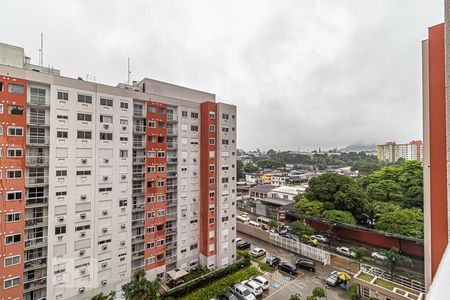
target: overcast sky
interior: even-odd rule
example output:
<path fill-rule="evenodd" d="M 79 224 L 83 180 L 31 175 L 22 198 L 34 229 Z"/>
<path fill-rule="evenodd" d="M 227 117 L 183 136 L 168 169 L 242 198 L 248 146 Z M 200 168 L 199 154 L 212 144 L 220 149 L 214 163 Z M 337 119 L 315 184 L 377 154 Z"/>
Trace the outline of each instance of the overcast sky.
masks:
<path fill-rule="evenodd" d="M 343 1 L 321 0 L 265 1 L 259 0 L 247 1 L 124 1 L 18 1 L 2 2 L 2 20 L 1 41 L 23 47 L 34 63 L 38 63 L 38 53 L 41 30 L 45 36 L 44 63 L 61 69 L 62 75 L 73 77 L 95 75 L 97 82 L 114 85 L 127 79 L 127 57 L 131 57 L 132 79 L 137 80 L 147 77 L 215 93 L 219 101 L 235 104 L 238 108 L 238 147 L 246 149 L 296 149 L 300 148 L 342 146 L 357 142 L 378 143 L 388 140 L 404 142 L 421 137 L 421 40 L 426 39 L 428 27 L 443 21 L 443 0 L 363 0 Z"/>

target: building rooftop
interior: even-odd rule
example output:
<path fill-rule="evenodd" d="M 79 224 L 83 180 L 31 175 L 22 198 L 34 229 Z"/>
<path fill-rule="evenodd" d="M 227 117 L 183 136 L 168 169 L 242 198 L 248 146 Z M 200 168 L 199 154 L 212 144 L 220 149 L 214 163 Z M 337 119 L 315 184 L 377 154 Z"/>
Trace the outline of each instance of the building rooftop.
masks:
<path fill-rule="evenodd" d="M 295 203 L 295 202 L 296 201 L 287 199 L 279 198 L 263 198 L 265 199 L 260 199 L 261 202 L 264 202 L 276 205 L 283 206 Z"/>
<path fill-rule="evenodd" d="M 258 185 L 250 189 L 250 192 L 267 193 L 276 188 L 277 188 L 277 186 L 269 185 Z"/>

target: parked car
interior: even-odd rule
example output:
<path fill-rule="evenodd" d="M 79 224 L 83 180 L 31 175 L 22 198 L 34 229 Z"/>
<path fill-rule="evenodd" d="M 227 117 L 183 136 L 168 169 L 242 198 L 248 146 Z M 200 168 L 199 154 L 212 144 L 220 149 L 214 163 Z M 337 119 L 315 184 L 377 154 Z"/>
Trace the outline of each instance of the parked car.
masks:
<path fill-rule="evenodd" d="M 237 243 L 241 241 L 243 241 L 243 239 L 241 238 L 236 238 L 235 242 Z"/>
<path fill-rule="evenodd" d="M 337 246 L 336 251 L 339 253 L 345 256 L 355 258 L 357 257 L 356 253 L 348 248 L 349 247 L 338 247 Z"/>
<path fill-rule="evenodd" d="M 297 268 L 295 264 L 290 262 L 282 262 L 278 264 L 278 269 L 288 273 L 291 274 L 297 274 Z"/>
<path fill-rule="evenodd" d="M 216 300 L 237 300 L 237 297 L 233 294 L 230 292 L 227 293 L 218 295 L 216 298 Z"/>
<path fill-rule="evenodd" d="M 277 257 L 273 256 L 271 256 L 267 258 L 265 262 L 270 266 L 273 267 L 277 266 L 281 261 L 281 259 Z"/>
<path fill-rule="evenodd" d="M 239 241 L 241 242 L 236 243 L 236 248 L 239 250 L 243 250 L 250 249 L 251 245 L 249 242 L 243 241 Z"/>
<path fill-rule="evenodd" d="M 328 238 L 323 235 L 317 234 L 319 235 L 312 235 L 311 238 L 313 238 L 320 242 L 324 243 L 328 243 Z"/>
<path fill-rule="evenodd" d="M 235 284 L 230 286 L 231 291 L 234 295 L 240 299 L 245 300 L 256 300 L 255 296 L 244 286 L 241 284 Z"/>
<path fill-rule="evenodd" d="M 295 265 L 299 268 L 308 270 L 312 272 L 316 271 L 315 270 L 315 263 L 313 261 L 305 259 L 300 259 L 296 261 Z"/>
<path fill-rule="evenodd" d="M 384 260 L 388 258 L 384 255 L 378 252 L 373 252 L 371 255 L 371 257 L 379 260 Z"/>
<path fill-rule="evenodd" d="M 253 248 L 255 249 L 251 250 L 250 255 L 255 258 L 257 258 L 265 255 L 266 254 L 266 250 L 262 248 Z"/>
<path fill-rule="evenodd" d="M 340 281 L 339 277 L 337 273 L 337 271 L 333 271 L 330 275 L 326 280 L 326 284 L 330 286 L 335 287 L 335 286 L 339 285 Z"/>
<path fill-rule="evenodd" d="M 314 247 L 318 245 L 318 240 L 312 237 L 313 236 L 303 235 L 302 240 L 305 243 L 309 245 L 314 246 Z"/>
<path fill-rule="evenodd" d="M 258 296 L 262 294 L 263 292 L 262 286 L 255 281 L 251 280 L 245 280 L 240 283 L 247 288 L 253 295 L 257 297 Z"/>
<path fill-rule="evenodd" d="M 244 223 L 248 223 L 252 220 L 248 217 L 239 215 L 237 217 L 236 215 L 236 220 L 241 222 Z"/>
<path fill-rule="evenodd" d="M 261 286 L 263 290 L 268 290 L 269 286 L 269 281 L 265 278 L 262 276 L 256 275 L 251 277 L 250 278 L 250 279 L 256 282 Z"/>

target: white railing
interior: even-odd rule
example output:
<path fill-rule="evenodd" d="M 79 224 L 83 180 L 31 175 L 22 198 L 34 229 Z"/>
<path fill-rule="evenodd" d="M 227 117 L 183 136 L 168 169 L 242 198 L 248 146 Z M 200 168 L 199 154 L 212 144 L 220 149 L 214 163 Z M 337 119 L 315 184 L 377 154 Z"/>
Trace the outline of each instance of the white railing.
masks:
<path fill-rule="evenodd" d="M 27 143 L 30 144 L 44 145 L 48 145 L 49 143 L 49 137 L 47 136 L 38 136 L 28 135 L 27 138 Z"/>
<path fill-rule="evenodd" d="M 145 161 L 146 157 L 144 156 L 140 156 L 142 157 L 133 157 L 133 163 L 145 163 Z"/>
<path fill-rule="evenodd" d="M 25 184 L 28 185 L 35 185 L 44 184 L 48 184 L 48 176 L 37 176 L 33 177 L 26 177 L 25 180 L 26 178 Z"/>
<path fill-rule="evenodd" d="M 133 132 L 136 133 L 146 133 L 146 129 L 145 125 L 133 125 Z"/>
<path fill-rule="evenodd" d="M 47 156 L 28 156 L 27 155 L 26 160 L 27 165 L 48 165 L 49 161 L 49 157 Z"/>
<path fill-rule="evenodd" d="M 326 265 L 330 264 L 330 253 L 322 249 L 313 247 L 295 240 L 290 239 L 279 236 L 278 234 L 270 233 L 270 242 L 275 245 L 288 250 L 302 255 L 320 262 Z"/>

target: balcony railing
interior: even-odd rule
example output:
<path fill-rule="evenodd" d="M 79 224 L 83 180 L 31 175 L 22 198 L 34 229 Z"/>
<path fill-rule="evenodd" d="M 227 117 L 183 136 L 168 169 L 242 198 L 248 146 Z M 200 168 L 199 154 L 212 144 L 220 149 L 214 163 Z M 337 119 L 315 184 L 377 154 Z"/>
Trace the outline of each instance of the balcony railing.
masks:
<path fill-rule="evenodd" d="M 44 196 L 40 197 L 26 198 L 26 205 L 25 203 L 26 208 L 40 207 L 48 205 L 48 198 L 47 196 Z"/>
<path fill-rule="evenodd" d="M 177 116 L 173 114 L 167 114 L 167 122 L 171 123 L 170 122 L 174 123 L 172 122 L 177 122 Z"/>
<path fill-rule="evenodd" d="M 133 252 L 132 254 L 132 258 L 140 258 L 144 256 L 145 255 L 145 251 L 143 250 L 141 250 L 137 252 Z"/>
<path fill-rule="evenodd" d="M 139 204 L 137 205 L 133 205 L 132 210 L 134 212 L 144 211 L 145 209 L 145 205 L 143 204 Z"/>
<path fill-rule="evenodd" d="M 133 163 L 138 164 L 145 164 L 146 158 L 145 156 L 138 156 L 140 157 L 134 156 L 133 159 Z"/>
<path fill-rule="evenodd" d="M 166 222 L 169 221 L 173 221 L 177 219 L 177 213 L 170 213 L 166 215 Z"/>
<path fill-rule="evenodd" d="M 132 243 L 138 243 L 143 242 L 145 241 L 145 237 L 142 233 L 142 235 L 137 235 L 132 237 Z"/>
<path fill-rule="evenodd" d="M 29 125 L 47 126 L 49 125 L 48 119 L 46 115 L 44 115 L 30 114 L 28 122 Z"/>
<path fill-rule="evenodd" d="M 46 287 L 46 276 L 40 278 L 34 279 L 31 281 L 25 281 L 23 286 L 24 292 L 29 292 L 27 291 L 35 290 Z"/>
<path fill-rule="evenodd" d="M 134 117 L 143 118 L 145 118 L 146 117 L 144 113 L 144 110 L 138 109 L 134 109 L 133 114 Z"/>
<path fill-rule="evenodd" d="M 25 249 L 38 247 L 42 247 L 47 245 L 47 237 L 37 237 L 39 238 L 34 238 L 25 240 Z"/>
<path fill-rule="evenodd" d="M 177 232 L 177 228 L 175 227 L 169 227 L 171 228 L 166 228 L 166 233 L 167 235 L 171 234 L 175 234 Z"/>
<path fill-rule="evenodd" d="M 143 179 L 147 176 L 144 175 L 146 175 L 144 171 L 140 172 L 133 172 L 133 179 Z"/>
<path fill-rule="evenodd" d="M 45 215 L 45 217 L 41 217 L 29 218 L 25 219 L 25 226 L 28 227 L 45 226 L 48 224 L 48 219 Z"/>
<path fill-rule="evenodd" d="M 34 93 L 30 93 L 30 99 L 29 104 L 34 105 L 49 105 L 46 103 L 46 99 L 45 95 L 41 95 Z"/>
<path fill-rule="evenodd" d="M 167 178 L 173 178 L 177 177 L 177 171 L 168 171 L 167 174 Z"/>
<path fill-rule="evenodd" d="M 177 200 L 175 199 L 171 199 L 166 201 L 166 206 L 169 207 L 176 206 L 177 204 Z"/>
<path fill-rule="evenodd" d="M 167 131 L 167 135 L 170 136 L 176 136 L 178 133 L 177 129 L 173 128 L 168 128 Z"/>
<path fill-rule="evenodd" d="M 143 220 L 136 220 L 132 221 L 132 226 L 133 228 L 145 226 L 145 219 L 141 219 Z"/>
<path fill-rule="evenodd" d="M 171 164 L 176 163 L 177 163 L 177 157 L 176 157 L 170 156 L 172 157 L 167 157 L 167 163 Z"/>
<path fill-rule="evenodd" d="M 177 143 L 175 142 L 168 142 L 166 145 L 168 150 L 173 150 L 177 149 Z"/>
<path fill-rule="evenodd" d="M 30 145 L 48 145 L 49 143 L 49 137 L 47 136 L 38 136 L 28 135 L 27 138 L 27 144 Z"/>
<path fill-rule="evenodd" d="M 26 162 L 27 166 L 31 166 L 40 165 L 48 166 L 49 162 L 49 157 L 47 156 L 27 156 L 26 158 Z"/>
<path fill-rule="evenodd" d="M 167 192 L 176 190 L 177 188 L 177 184 L 173 184 L 165 186 L 167 187 Z"/>
<path fill-rule="evenodd" d="M 142 133 L 142 134 L 146 133 L 146 126 L 144 125 L 133 125 L 133 133 Z"/>
<path fill-rule="evenodd" d="M 144 187 L 141 187 L 137 188 L 133 188 L 132 193 L 134 195 L 136 195 L 145 194 L 146 192 Z"/>
<path fill-rule="evenodd" d="M 25 262 L 24 263 L 24 270 L 27 271 L 34 269 L 45 267 L 46 267 L 47 263 L 47 259 L 45 258 L 42 258 L 34 260 Z"/>
<path fill-rule="evenodd" d="M 133 143 L 133 147 L 138 148 L 145 148 L 146 144 L 145 146 L 145 141 L 143 140 L 134 140 Z"/>
<path fill-rule="evenodd" d="M 48 176 L 37 176 L 33 177 L 26 177 L 25 184 L 28 186 L 40 185 L 44 185 L 48 184 Z"/>

